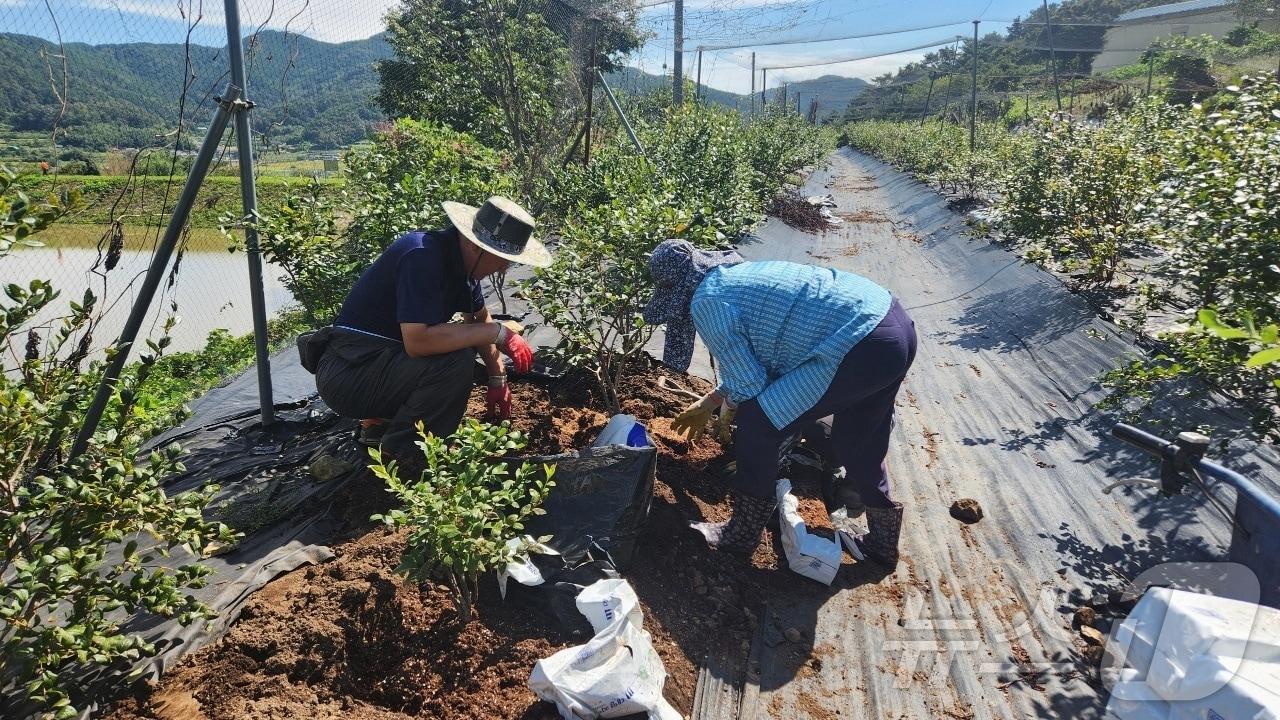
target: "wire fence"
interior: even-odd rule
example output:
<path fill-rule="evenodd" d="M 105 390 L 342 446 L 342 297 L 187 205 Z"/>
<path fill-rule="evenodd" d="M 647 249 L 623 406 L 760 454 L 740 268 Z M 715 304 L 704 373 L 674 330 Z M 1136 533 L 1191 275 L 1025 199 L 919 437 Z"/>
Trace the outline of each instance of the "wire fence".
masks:
<path fill-rule="evenodd" d="M 978 27 L 978 56 L 1034 58 L 1035 65 L 983 64 L 975 79 L 966 64 L 974 44 L 971 25 L 961 4 L 949 5 L 944 16 L 907 21 L 893 13 L 862 23 L 879 5 L 828 0 L 685 1 L 681 41 L 675 37 L 675 2 L 546 0 L 538 5 L 573 57 L 562 85 L 573 100 L 559 121 L 566 146 L 580 127 L 589 89 L 587 69 L 601 16 L 632 20 L 639 39 L 609 78 L 629 111 L 646 91 L 671 89 L 674 47 L 685 48 L 682 74 L 700 100 L 751 111 L 770 102 L 820 119 L 840 115 L 856 95 L 878 99 L 866 111 L 904 117 L 943 116 L 959 122 L 976 108 L 989 118 L 1006 114 L 1021 101 L 1030 114 L 1032 93 L 1057 88 L 1065 107 L 1084 114 L 1077 93 L 1098 102 L 1146 92 L 1147 77 L 1098 74 L 1085 60 L 1131 61 L 1146 51 L 1151 38 L 1225 33 L 1222 16 L 1157 18 L 1128 26 L 1112 17 L 1072 16 L 1047 23 L 1031 1 L 1027 19 L 985 19 Z M 0 282 L 48 278 L 69 298 L 94 290 L 106 311 L 92 330 L 98 349 L 113 341 L 129 311 L 231 72 L 222 0 L 6 0 L 0 3 L 0 58 L 11 75 L 0 106 L 0 161 L 23 174 L 20 185 L 37 196 L 65 183 L 83 188 L 84 204 L 43 236 L 46 247 L 20 249 L 0 261 Z M 260 208 L 271 208 L 293 189 L 312 181 L 342 187 L 342 152 L 361 145 L 388 117 L 388 88 L 416 67 L 397 55 L 387 16 L 401 8 L 401 0 L 239 0 L 249 101 L 253 101 L 253 165 Z M 237 143 L 229 132 L 220 143 L 145 328 L 153 336 L 170 314 L 181 316 L 174 347 L 196 349 L 215 327 L 242 334 L 252 329 L 249 274 L 243 254 L 226 252 L 238 239 L 218 228 L 241 217 Z M 265 274 L 267 312 L 276 313 L 292 301 L 270 265 Z M 1214 64 L 1240 72 L 1255 72 L 1274 61 L 1218 57 Z M 592 112 L 600 118 L 611 111 L 599 97 Z M 1192 92 L 1201 88 L 1170 84 L 1167 88 Z M 1190 47 L 1172 50 L 1192 56 L 1200 51 Z"/>

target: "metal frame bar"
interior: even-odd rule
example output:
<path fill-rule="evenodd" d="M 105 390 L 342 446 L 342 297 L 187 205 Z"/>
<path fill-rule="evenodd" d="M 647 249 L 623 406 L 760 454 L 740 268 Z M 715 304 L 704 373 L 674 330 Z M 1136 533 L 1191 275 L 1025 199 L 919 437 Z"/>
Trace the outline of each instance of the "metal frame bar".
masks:
<path fill-rule="evenodd" d="M 180 238 L 199 191 L 223 136 L 240 101 L 241 88 L 233 84 L 228 84 L 221 97 L 216 98 L 217 108 L 176 203 L 161 241 L 157 247 L 124 326 L 115 344 L 115 353 L 108 362 L 95 394 L 86 411 L 84 422 L 70 448 L 69 459 L 74 459 L 83 453 L 96 430 L 111 397 Z"/>
<path fill-rule="evenodd" d="M 255 181 L 253 163 L 251 124 L 249 114 L 254 105 L 246 97 L 239 105 L 235 114 L 235 132 L 237 141 L 246 251 L 249 274 L 252 318 L 254 328 L 256 365 L 259 393 L 261 424 L 265 429 L 275 422 L 262 261 L 256 224 L 258 219 Z M 230 64 L 231 80 L 246 96 L 248 91 L 244 68 L 238 7 L 238 0 L 225 0 L 225 16 Z"/>

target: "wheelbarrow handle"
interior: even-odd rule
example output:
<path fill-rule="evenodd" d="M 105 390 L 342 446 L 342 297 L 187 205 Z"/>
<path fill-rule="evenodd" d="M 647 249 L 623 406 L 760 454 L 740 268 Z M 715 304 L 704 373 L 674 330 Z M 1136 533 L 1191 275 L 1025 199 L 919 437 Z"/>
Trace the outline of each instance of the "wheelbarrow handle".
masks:
<path fill-rule="evenodd" d="M 1112 428 L 1112 435 L 1116 438 L 1158 457 L 1171 456 L 1178 451 L 1178 446 L 1174 443 L 1152 434 L 1127 424 L 1119 423 Z"/>

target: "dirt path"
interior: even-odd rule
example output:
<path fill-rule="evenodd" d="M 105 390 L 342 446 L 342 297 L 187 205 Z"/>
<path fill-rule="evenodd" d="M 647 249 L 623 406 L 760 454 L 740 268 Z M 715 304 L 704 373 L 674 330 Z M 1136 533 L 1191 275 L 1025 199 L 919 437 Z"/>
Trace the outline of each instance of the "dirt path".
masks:
<path fill-rule="evenodd" d="M 917 320 L 920 352 L 899 403 L 899 425 L 889 461 L 897 495 L 907 506 L 903 561 L 895 575 L 867 585 L 840 577 L 830 597 L 804 603 L 777 597 L 752 650 L 760 675 L 743 688 L 739 717 L 795 717 L 960 718 L 1101 717 L 1103 706 L 1068 613 L 1075 605 L 1160 562 L 1206 558 L 1222 550 L 1227 528 L 1188 497 L 1156 503 L 1145 493 L 1102 495 L 1099 489 L 1114 477 L 1150 475 L 1151 467 L 1105 436 L 1114 420 L 1091 409 L 1103 393 L 1093 379 L 1133 347 L 1061 284 L 984 239 L 969 238 L 962 218 L 948 210 L 944 198 L 884 164 L 844 150 L 809 181 L 805 194 L 833 193 L 844 224 L 823 235 L 804 234 L 771 221 L 743 251 L 749 258 L 794 260 L 861 273 L 889 287 Z M 737 694 L 713 677 L 707 679 L 700 717 L 734 717 L 733 702 L 714 700 Z M 948 507 L 958 498 L 977 498 L 987 517 L 969 527 L 949 516 Z M 779 642 L 769 625 L 802 630 L 803 642 Z"/>

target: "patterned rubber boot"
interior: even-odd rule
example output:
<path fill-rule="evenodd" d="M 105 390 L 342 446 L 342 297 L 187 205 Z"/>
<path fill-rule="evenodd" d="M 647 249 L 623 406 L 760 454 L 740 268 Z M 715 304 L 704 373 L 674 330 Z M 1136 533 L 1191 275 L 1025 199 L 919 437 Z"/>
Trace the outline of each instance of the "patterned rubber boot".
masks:
<path fill-rule="evenodd" d="M 896 567 L 899 559 L 898 548 L 903 516 L 903 505 L 896 502 L 892 508 L 866 507 L 866 514 L 869 531 L 865 534 L 854 536 L 853 542 L 846 547 L 857 560 L 874 562 L 892 569 Z"/>
<path fill-rule="evenodd" d="M 716 523 L 691 523 L 691 527 L 703 534 L 711 548 L 738 554 L 752 554 L 759 544 L 762 532 L 766 523 L 774 512 L 777 504 L 775 498 L 758 498 L 734 492 L 733 497 L 733 511 L 729 521 Z"/>

